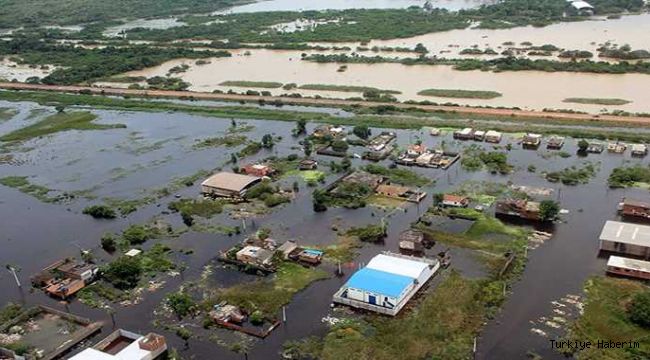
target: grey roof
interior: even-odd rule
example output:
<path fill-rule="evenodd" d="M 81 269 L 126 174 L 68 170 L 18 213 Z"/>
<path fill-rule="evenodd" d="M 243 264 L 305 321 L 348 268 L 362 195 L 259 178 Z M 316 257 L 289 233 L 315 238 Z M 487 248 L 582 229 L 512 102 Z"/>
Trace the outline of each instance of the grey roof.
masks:
<path fill-rule="evenodd" d="M 607 221 L 603 228 L 599 239 L 602 240 L 642 246 L 650 247 L 650 226 L 614 221 Z"/>
<path fill-rule="evenodd" d="M 205 186 L 233 191 L 241 191 L 243 190 L 253 183 L 259 180 L 260 178 L 252 176 L 245 175 L 226 172 L 219 172 L 209 177 L 209 178 L 202 182 L 202 185 Z"/>
<path fill-rule="evenodd" d="M 645 273 L 650 273 L 650 262 L 646 261 L 615 256 L 610 256 L 608 261 L 607 266 L 611 266 L 621 268 L 633 270 L 647 272 Z"/>

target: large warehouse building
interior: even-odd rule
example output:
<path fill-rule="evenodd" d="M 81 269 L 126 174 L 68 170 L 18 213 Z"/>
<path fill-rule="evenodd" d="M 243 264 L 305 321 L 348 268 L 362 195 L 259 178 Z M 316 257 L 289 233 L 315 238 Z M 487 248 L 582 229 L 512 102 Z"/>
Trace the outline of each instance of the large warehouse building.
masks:
<path fill-rule="evenodd" d="M 627 223 L 615 221 L 606 221 L 599 238 L 600 242 L 600 251 L 629 255 L 647 259 L 650 258 L 650 226 L 631 223 Z"/>
<path fill-rule="evenodd" d="M 419 258 L 386 252 L 376 256 L 362 269 L 353 274 L 343 287 L 333 296 L 333 302 L 393 316 L 397 314 L 417 292 L 435 273 L 439 267 L 439 262 L 434 259 Z"/>

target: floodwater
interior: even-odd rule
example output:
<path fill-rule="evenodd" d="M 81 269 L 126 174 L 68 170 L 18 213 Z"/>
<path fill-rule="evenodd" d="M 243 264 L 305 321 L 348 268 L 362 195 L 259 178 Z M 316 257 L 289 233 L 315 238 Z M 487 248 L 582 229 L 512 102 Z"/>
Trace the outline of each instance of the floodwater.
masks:
<path fill-rule="evenodd" d="M 103 32 L 103 35 L 109 37 L 117 37 L 123 32 L 136 28 L 155 29 L 161 30 L 188 25 L 174 17 L 169 18 L 147 19 L 138 19 L 114 26 L 106 28 Z"/>
<path fill-rule="evenodd" d="M 291 11 L 324 10 L 365 9 L 407 8 L 413 6 L 423 7 L 427 0 L 266 0 L 233 7 L 224 11 L 215 12 L 215 14 L 238 13 L 263 12 L 268 11 Z M 477 7 L 483 4 L 488 4 L 494 1 L 478 0 L 430 0 L 431 4 L 437 8 L 442 8 L 450 10 L 457 10 Z"/>
<path fill-rule="evenodd" d="M 523 358 L 529 349 L 552 359 L 561 356 L 548 350 L 548 339 L 532 333 L 530 322 L 551 311 L 551 301 L 568 294 L 579 294 L 587 277 L 604 272 L 604 260 L 597 258 L 597 236 L 604 221 L 615 217 L 616 205 L 624 195 L 648 201 L 647 190 L 608 190 L 605 181 L 612 169 L 627 162 L 648 164 L 648 159 L 633 159 L 626 155 L 601 154 L 588 156 L 586 160 L 600 163 L 600 169 L 590 184 L 572 187 L 548 183 L 538 174 L 545 170 L 551 171 L 582 163 L 584 158 L 543 157 L 547 150 L 523 150 L 516 143 L 508 158 L 518 171 L 508 176 L 492 175 L 486 172 L 466 172 L 457 164 L 448 170 L 413 168 L 419 173 L 437 181 L 424 189 L 430 193 L 448 191 L 467 181 L 487 181 L 549 187 L 570 213 L 565 217 L 566 223 L 556 225 L 554 238 L 529 253 L 530 260 L 522 279 L 515 283 L 512 294 L 497 319 L 489 323 L 480 336 L 478 359 Z M 152 113 L 94 110 L 100 123 L 124 123 L 128 128 L 100 131 L 69 131 L 30 141 L 12 152 L 16 161 L 0 165 L 0 174 L 29 176 L 31 182 L 58 190 L 87 190 L 96 197 L 134 198 L 169 184 L 173 179 L 192 174 L 199 170 L 224 166 L 236 149 L 195 149 L 191 146 L 199 139 L 224 134 L 231 120 L 174 113 Z M 181 226 L 178 214 L 166 214 L 166 205 L 177 195 L 194 198 L 199 190 L 196 184 L 141 208 L 127 217 L 109 221 L 98 221 L 80 213 L 84 206 L 97 201 L 80 198 L 65 204 L 45 204 L 12 188 L 0 186 L 0 263 L 10 263 L 21 267 L 20 277 L 26 285 L 29 276 L 57 259 L 78 254 L 78 248 L 91 249 L 101 259 L 111 258 L 99 248 L 99 239 L 104 232 L 118 232 L 129 224 L 146 222 L 155 216 L 177 227 Z M 356 262 L 364 262 L 382 250 L 397 251 L 397 236 L 431 204 L 430 195 L 420 206 L 408 205 L 405 211 L 390 212 L 370 207 L 356 210 L 330 209 L 324 213 L 313 213 L 310 191 L 303 183 L 298 197 L 291 203 L 248 224 L 247 233 L 262 227 L 271 227 L 275 239 L 295 239 L 304 244 L 327 244 L 335 239 L 332 223 L 342 228 L 376 222 L 385 216 L 389 225 L 389 235 L 384 245 L 365 245 Z M 327 328 L 320 319 L 330 314 L 330 297 L 352 272 L 356 264 L 344 269 L 345 276 L 315 283 L 296 296 L 287 308 L 288 321 L 263 341 L 254 341 L 248 359 L 276 359 L 285 341 L 324 334 Z M 177 289 L 183 279 L 168 278 L 164 289 L 146 295 L 139 305 L 127 308 L 117 307 L 116 326 L 140 332 L 156 331 L 165 334 L 170 344 L 179 349 L 184 357 L 238 359 L 242 357 L 206 339 L 192 339 L 187 350 L 173 333 L 153 327 L 154 309 L 158 307 L 165 293 Z M 184 280 L 197 280 L 206 264 L 214 264 L 217 253 L 242 240 L 245 235 L 233 236 L 189 231 L 177 238 L 162 241 L 175 249 L 196 249 L 191 256 L 174 251 L 174 258 L 187 264 Z M 245 135 L 258 140 L 265 132 L 284 136 L 273 150 L 263 152 L 253 158 L 294 153 L 295 140 L 289 134 L 293 124 L 288 122 L 246 120 L 256 128 Z M 0 286 L 6 290 L 0 296 L 0 304 L 13 301 L 64 308 L 61 304 L 37 291 L 18 291 L 10 275 L 4 271 L 0 276 Z M 0 135 L 28 125 L 51 113 L 54 109 L 27 103 L 2 103 L 0 107 L 15 107 L 19 114 L 0 125 Z M 398 143 L 403 146 L 417 136 L 429 147 L 445 141 L 449 150 L 459 150 L 469 144 L 453 141 L 449 136 L 431 137 L 424 131 L 398 131 Z M 465 249 L 453 249 L 453 267 L 468 277 L 484 277 L 485 271 Z M 90 308 L 73 301 L 69 310 L 108 324 L 104 332 L 110 331 L 110 317 L 105 311 Z M 213 286 L 228 286 L 242 278 L 241 274 L 216 266 L 210 278 Z M 215 217 L 214 221 L 227 225 L 241 224 L 224 214 Z M 575 154 L 575 140 L 568 140 L 564 150 Z M 437 244 L 429 253 L 434 254 L 447 247 Z M 537 174 L 525 170 L 529 164 L 537 166 Z M 362 160 L 352 159 L 355 166 L 365 164 Z M 319 157 L 322 164 L 332 159 Z M 222 337 L 223 331 L 215 330 L 215 334 Z M 307 124 L 310 131 L 317 124 Z"/>
<path fill-rule="evenodd" d="M 628 44 L 634 49 L 641 49 L 650 50 L 650 39 L 647 35 L 650 31 L 650 14 L 645 14 L 624 16 L 619 19 L 594 18 L 587 21 L 558 23 L 543 27 L 536 27 L 530 26 L 496 30 L 478 29 L 465 29 L 434 33 L 403 39 L 381 40 L 372 40 L 368 46 L 396 46 L 413 47 L 420 42 L 424 45 L 434 54 L 444 57 L 450 56 L 439 52 L 469 48 L 477 44 L 480 49 L 494 48 L 498 53 L 504 42 L 514 42 L 517 46 L 524 42 L 530 42 L 538 46 L 546 44 L 550 44 L 569 50 L 588 50 L 597 55 L 596 49 L 606 43 L 622 45 Z"/>
<path fill-rule="evenodd" d="M 303 84 L 326 84 L 367 86 L 402 91 L 397 100 L 428 100 L 441 103 L 449 102 L 466 105 L 521 107 L 525 109 L 541 110 L 545 108 L 562 109 L 568 108 L 595 113 L 606 107 L 598 105 L 569 104 L 562 101 L 570 97 L 605 98 L 622 98 L 633 102 L 622 106 L 607 107 L 609 110 L 618 109 L 634 112 L 650 112 L 650 75 L 638 74 L 625 74 L 621 75 L 557 72 L 551 73 L 532 71 L 510 72 L 455 71 L 449 66 L 442 66 L 387 64 L 347 64 L 348 70 L 338 73 L 339 65 L 334 63 L 320 64 L 301 60 L 301 51 L 259 50 L 233 51 L 233 57 L 212 59 L 210 64 L 195 67 L 194 61 L 181 59 L 170 61 L 159 66 L 127 73 L 132 76 L 164 76 L 171 68 L 180 64 L 188 64 L 192 68 L 178 76 L 191 84 L 190 89 L 195 91 L 232 90 L 240 92 L 248 89 L 219 86 L 222 82 L 230 80 L 263 81 Z M 418 95 L 419 91 L 430 88 L 498 91 L 504 96 L 490 100 L 426 97 Z M 313 91 L 308 90 L 256 89 L 269 91 L 273 94 L 278 94 L 299 92 L 303 95 L 344 98 L 361 95 L 356 93 Z"/>
<path fill-rule="evenodd" d="M 50 66 L 46 69 L 40 67 L 31 67 L 28 65 L 18 64 L 8 59 L 2 59 L 0 62 L 0 79 L 5 79 L 9 81 L 16 79 L 18 81 L 23 82 L 27 79 L 35 76 L 41 78 L 46 76 L 50 74 L 56 67 Z"/>

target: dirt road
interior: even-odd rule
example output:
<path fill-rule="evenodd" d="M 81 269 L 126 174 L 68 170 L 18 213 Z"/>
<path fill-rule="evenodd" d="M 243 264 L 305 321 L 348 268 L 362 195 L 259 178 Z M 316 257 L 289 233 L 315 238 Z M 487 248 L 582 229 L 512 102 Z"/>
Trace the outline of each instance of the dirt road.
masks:
<path fill-rule="evenodd" d="M 650 117 L 582 114 L 559 112 L 550 112 L 519 110 L 482 108 L 459 106 L 416 105 L 397 103 L 388 103 L 330 99 L 297 98 L 268 96 L 254 96 L 234 94 L 221 94 L 201 92 L 183 91 L 142 90 L 100 87 L 70 86 L 44 85 L 17 83 L 0 83 L 0 89 L 13 90 L 47 91 L 69 93 L 89 92 L 96 95 L 131 96 L 138 97 L 185 98 L 191 97 L 200 100 L 231 101 L 237 101 L 256 102 L 262 100 L 267 102 L 280 101 L 284 104 L 293 105 L 339 107 L 351 106 L 374 107 L 383 105 L 406 109 L 418 109 L 429 112 L 443 112 L 472 115 L 503 116 L 524 119 L 536 119 L 569 120 L 573 121 L 578 120 L 592 122 L 596 121 L 630 123 L 646 125 L 650 125 Z"/>

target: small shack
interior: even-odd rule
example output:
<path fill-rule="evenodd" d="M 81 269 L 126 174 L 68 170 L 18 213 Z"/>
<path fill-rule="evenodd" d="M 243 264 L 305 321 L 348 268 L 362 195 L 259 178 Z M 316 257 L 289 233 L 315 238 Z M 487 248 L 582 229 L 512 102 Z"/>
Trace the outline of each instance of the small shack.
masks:
<path fill-rule="evenodd" d="M 645 280 L 650 280 L 650 262 L 622 257 L 616 256 L 610 256 L 607 263 L 607 273 L 610 274 Z"/>
<path fill-rule="evenodd" d="M 466 207 L 468 206 L 470 201 L 468 197 L 464 196 L 457 195 L 451 194 L 444 194 L 442 200 L 441 205 L 444 207 Z"/>
<path fill-rule="evenodd" d="M 547 149 L 558 150 L 562 148 L 565 142 L 565 138 L 560 136 L 553 135 L 548 139 L 547 144 Z"/>
<path fill-rule="evenodd" d="M 485 137 L 485 141 L 489 143 L 500 143 L 502 139 L 502 133 L 497 131 L 491 130 L 490 130 L 486 132 Z"/>
<path fill-rule="evenodd" d="M 650 203 L 648 203 L 636 200 L 624 198 L 622 202 L 619 205 L 619 210 L 622 215 L 627 216 L 645 219 L 650 219 Z"/>
<path fill-rule="evenodd" d="M 204 195 L 215 197 L 238 198 L 243 198 L 249 188 L 260 182 L 263 179 L 260 177 L 238 174 L 227 172 L 220 172 L 211 176 L 201 183 L 201 190 Z"/>
<path fill-rule="evenodd" d="M 299 162 L 298 169 L 303 171 L 308 170 L 313 170 L 317 169 L 318 165 L 318 161 L 311 159 L 304 159 Z"/>
<path fill-rule="evenodd" d="M 424 251 L 425 246 L 424 241 L 425 237 L 423 232 L 419 230 L 413 229 L 409 229 L 402 232 L 399 236 L 399 249 L 415 253 Z"/>
<path fill-rule="evenodd" d="M 624 153 L 627 148 L 627 145 L 623 143 L 617 142 L 610 142 L 607 147 L 607 151 L 613 153 L 620 154 Z"/>
<path fill-rule="evenodd" d="M 646 156 L 648 152 L 648 147 L 644 144 L 634 144 L 632 145 L 631 146 L 631 155 L 634 156 L 641 157 Z"/>
<path fill-rule="evenodd" d="M 266 164 L 248 164 L 241 169 L 241 172 L 247 175 L 257 177 L 268 177 L 274 174 L 275 170 L 270 166 Z"/>
<path fill-rule="evenodd" d="M 540 221 L 540 203 L 521 199 L 506 199 L 497 201 L 495 205 L 495 215 L 518 217 L 527 220 Z"/>
<path fill-rule="evenodd" d="M 525 134 L 522 140 L 522 146 L 525 148 L 532 148 L 536 149 L 540 146 L 542 139 L 542 135 L 540 134 L 528 133 L 526 134 Z"/>
<path fill-rule="evenodd" d="M 650 258 L 650 226 L 614 221 L 606 221 L 599 237 L 600 243 L 600 251 L 623 254 L 646 259 Z"/>
<path fill-rule="evenodd" d="M 246 246 L 240 250 L 236 254 L 236 259 L 241 262 L 247 264 L 265 267 L 271 266 L 272 264 L 273 252 L 269 250 L 256 246 Z"/>
<path fill-rule="evenodd" d="M 465 128 L 461 130 L 454 131 L 453 136 L 454 139 L 465 140 L 470 140 L 474 138 L 474 130 L 471 128 Z"/>
<path fill-rule="evenodd" d="M 426 192 L 422 192 L 408 187 L 396 185 L 382 184 L 377 187 L 375 191 L 379 194 L 383 196 L 406 201 L 414 203 L 418 203 L 426 197 Z"/>

